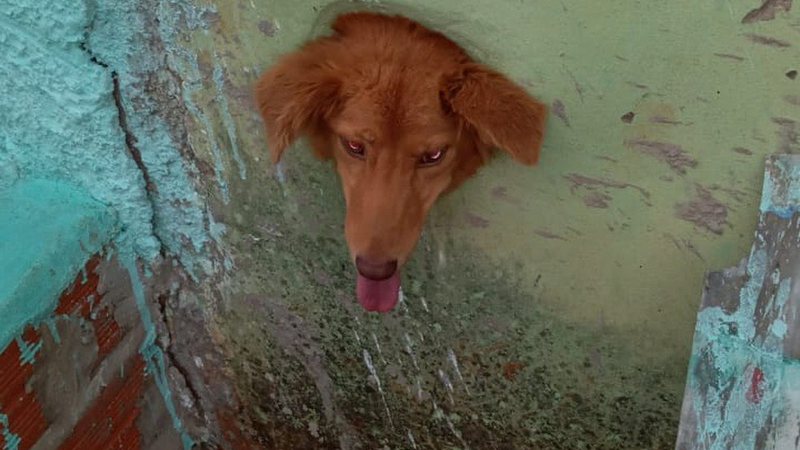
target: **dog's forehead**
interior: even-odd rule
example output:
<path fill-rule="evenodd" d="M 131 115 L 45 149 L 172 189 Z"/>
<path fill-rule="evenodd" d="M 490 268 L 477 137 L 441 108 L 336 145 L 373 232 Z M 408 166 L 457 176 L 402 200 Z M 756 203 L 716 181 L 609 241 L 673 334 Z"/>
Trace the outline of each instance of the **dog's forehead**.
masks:
<path fill-rule="evenodd" d="M 407 126 L 417 128 L 426 128 L 430 126 L 437 128 L 450 122 L 441 104 L 438 77 L 431 73 L 417 76 L 409 76 L 403 74 L 376 80 L 349 80 L 354 85 L 343 112 L 343 119 L 348 121 L 367 122 L 377 125 Z"/>

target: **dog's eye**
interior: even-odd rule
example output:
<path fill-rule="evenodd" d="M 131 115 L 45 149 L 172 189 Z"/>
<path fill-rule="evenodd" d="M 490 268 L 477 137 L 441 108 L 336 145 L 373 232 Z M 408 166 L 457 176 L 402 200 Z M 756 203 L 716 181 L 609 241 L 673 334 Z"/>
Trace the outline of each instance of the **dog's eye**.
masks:
<path fill-rule="evenodd" d="M 447 149 L 442 147 L 441 149 L 434 151 L 425 153 L 419 157 L 419 166 L 431 166 L 436 164 L 442 161 L 446 153 Z"/>
<path fill-rule="evenodd" d="M 341 143 L 344 149 L 351 155 L 357 158 L 361 159 L 365 159 L 365 145 L 357 141 L 351 140 L 345 138 L 341 138 Z"/>

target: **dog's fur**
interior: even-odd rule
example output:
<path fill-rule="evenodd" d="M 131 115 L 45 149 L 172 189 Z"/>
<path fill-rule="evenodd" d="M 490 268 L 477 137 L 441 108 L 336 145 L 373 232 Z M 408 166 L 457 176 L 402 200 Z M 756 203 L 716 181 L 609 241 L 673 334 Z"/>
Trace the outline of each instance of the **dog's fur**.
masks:
<path fill-rule="evenodd" d="M 375 261 L 397 260 L 402 267 L 417 243 L 428 210 L 440 195 L 457 187 L 487 162 L 494 149 L 506 150 L 519 163 L 533 165 L 538 161 L 547 108 L 502 74 L 472 60 L 468 54 L 450 39 L 407 18 L 362 12 L 340 15 L 332 25 L 334 34 L 311 41 L 294 53 L 285 56 L 259 79 L 256 90 L 257 103 L 264 120 L 272 160 L 277 163 L 285 149 L 301 136 L 307 136 L 318 157 L 333 158 L 342 182 L 347 206 L 345 233 L 351 255 Z M 447 149 L 439 164 L 420 166 L 420 158 Z M 347 152 L 348 142 L 364 148 L 363 160 Z"/>

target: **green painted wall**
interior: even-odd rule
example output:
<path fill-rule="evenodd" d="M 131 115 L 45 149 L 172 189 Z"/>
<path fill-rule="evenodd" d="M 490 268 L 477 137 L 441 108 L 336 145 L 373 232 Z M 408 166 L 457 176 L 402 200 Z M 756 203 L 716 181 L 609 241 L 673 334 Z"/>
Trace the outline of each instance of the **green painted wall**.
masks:
<path fill-rule="evenodd" d="M 247 180 L 236 177 L 236 162 L 223 120 L 216 122 L 230 189 L 230 203 L 219 202 L 234 264 L 219 324 L 231 350 L 231 364 L 261 433 L 275 441 L 304 439 L 353 447 L 411 447 L 446 448 L 670 448 L 674 442 L 688 356 L 705 270 L 735 265 L 747 252 L 752 239 L 765 154 L 798 151 L 800 18 L 796 10 L 754 13 L 758 0 L 692 2 L 590 1 L 407 1 L 399 7 L 459 38 L 478 56 L 512 76 L 553 107 L 541 165 L 531 170 L 502 157 L 435 208 L 405 281 L 405 303 L 389 317 L 363 315 L 352 297 L 354 281 L 342 235 L 343 205 L 337 181 L 329 165 L 315 161 L 301 144 L 278 171 L 269 166 L 259 120 L 251 105 L 250 88 L 261 70 L 320 30 L 314 24 L 329 2 L 243 1 L 218 4 L 210 32 L 194 32 L 189 40 L 203 74 L 221 66 L 239 152 L 247 167 Z M 220 108 L 212 77 L 206 77 L 193 97 L 202 108 Z"/>

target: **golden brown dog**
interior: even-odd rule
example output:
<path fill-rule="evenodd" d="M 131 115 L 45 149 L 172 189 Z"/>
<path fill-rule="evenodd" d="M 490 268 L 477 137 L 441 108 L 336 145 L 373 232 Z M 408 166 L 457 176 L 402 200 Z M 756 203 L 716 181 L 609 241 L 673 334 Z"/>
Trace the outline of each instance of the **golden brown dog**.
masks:
<path fill-rule="evenodd" d="M 499 73 L 472 60 L 466 52 L 447 37 L 404 17 L 360 12 L 339 16 L 332 25 L 334 34 L 314 40 L 292 54 L 286 55 L 259 80 L 256 91 L 257 102 L 266 126 L 268 143 L 273 161 L 277 162 L 285 149 L 301 136 L 307 136 L 318 157 L 333 158 L 342 182 L 347 207 L 345 236 L 358 273 L 356 295 L 365 310 L 387 312 L 397 304 L 401 269 L 415 247 L 429 209 L 440 195 L 455 188 L 487 162 L 494 149 L 506 150 L 517 161 L 531 166 L 538 161 L 547 109 L 523 89 Z"/>

